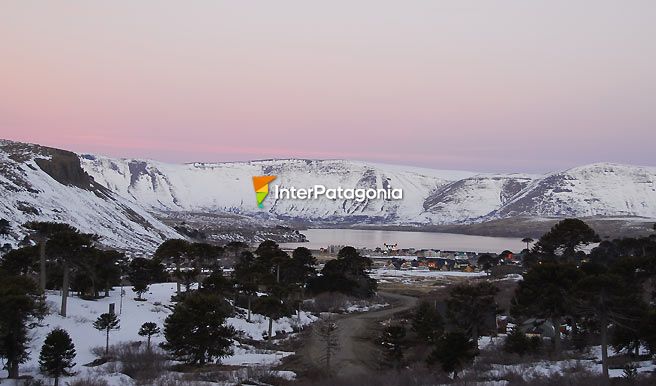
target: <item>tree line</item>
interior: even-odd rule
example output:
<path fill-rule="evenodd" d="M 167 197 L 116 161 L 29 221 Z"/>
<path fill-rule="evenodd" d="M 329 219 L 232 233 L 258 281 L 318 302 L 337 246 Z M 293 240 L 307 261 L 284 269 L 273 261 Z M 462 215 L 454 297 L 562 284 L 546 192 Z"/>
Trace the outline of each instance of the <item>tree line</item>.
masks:
<path fill-rule="evenodd" d="M 656 236 L 603 240 L 587 254 L 582 247 L 590 243 L 599 242 L 600 238 L 585 222 L 577 219 L 565 219 L 557 224 L 537 241 L 525 256 L 525 271 L 514 292 L 509 310 L 499 310 L 495 298 L 499 290 L 493 283 L 482 281 L 457 284 L 451 288 L 442 310 L 438 310 L 435 303 L 423 302 L 414 312 L 409 330 L 402 324 L 394 324 L 386 328 L 379 340 L 387 365 L 398 369 L 404 361 L 404 350 L 413 345 L 427 345 L 432 347 L 425 361 L 430 365 L 436 365 L 455 377 L 478 356 L 478 339 L 481 334 L 496 335 L 496 315 L 508 311 L 517 326 L 506 336 L 503 350 L 523 356 L 543 349 L 557 356 L 563 349 L 581 349 L 594 345 L 601 345 L 602 373 L 605 379 L 609 379 L 608 347 L 639 358 L 641 347 L 646 347 L 652 359 L 656 353 Z M 551 329 L 547 343 L 540 337 L 528 337 L 521 327 L 525 320 L 537 320 L 546 330 Z M 407 336 L 410 331 L 414 339 Z"/>
<path fill-rule="evenodd" d="M 0 261 L 0 341 L 0 353 L 11 378 L 19 377 L 19 365 L 29 358 L 30 329 L 37 327 L 46 315 L 45 290 L 61 290 L 60 315 L 65 316 L 70 291 L 77 292 L 82 299 L 90 300 L 109 295 L 109 291 L 127 281 L 132 287 L 138 301 L 142 300 L 152 284 L 170 281 L 176 282 L 173 311 L 167 318 L 161 330 L 166 341 L 161 345 L 175 360 L 194 365 L 201 365 L 230 355 L 230 347 L 237 332 L 226 324 L 226 319 L 244 309 L 249 322 L 253 311 L 269 318 L 267 340 L 274 338 L 273 321 L 300 311 L 304 298 L 323 292 L 337 292 L 360 297 L 372 296 L 377 283 L 367 275 L 372 262 L 351 247 L 342 248 L 336 260 L 327 263 L 319 273 L 315 267 L 317 262 L 309 249 L 301 247 L 289 254 L 272 241 L 265 241 L 253 250 L 245 243 L 235 242 L 220 246 L 178 239 L 166 240 L 157 249 L 151 258 L 137 257 L 129 259 L 121 252 L 100 247 L 98 235 L 83 233 L 68 224 L 49 222 L 34 222 L 23 225 L 30 230 L 29 238 L 31 245 L 24 245 L 3 255 Z M 43 371 L 57 379 L 73 366 L 74 350 L 66 331 L 52 330 L 42 350 Z M 105 312 L 92 325 L 106 336 L 105 356 L 109 355 L 110 332 L 120 327 L 118 315 Z M 150 321 L 138 333 L 148 337 L 148 348 L 152 336 L 160 333 L 160 327 Z M 222 268 L 226 260 L 234 261 L 233 271 L 228 276 Z"/>

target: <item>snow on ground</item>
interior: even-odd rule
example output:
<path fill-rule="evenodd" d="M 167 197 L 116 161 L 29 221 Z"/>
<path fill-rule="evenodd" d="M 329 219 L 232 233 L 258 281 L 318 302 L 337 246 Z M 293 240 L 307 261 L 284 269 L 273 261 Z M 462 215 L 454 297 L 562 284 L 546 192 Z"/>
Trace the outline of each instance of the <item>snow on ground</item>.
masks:
<path fill-rule="evenodd" d="M 251 318 L 251 322 L 246 321 L 245 317 L 241 315 L 234 317 L 228 318 L 227 322 L 238 330 L 244 331 L 245 335 L 251 339 L 261 341 L 268 332 L 268 318 L 262 315 L 252 314 Z M 310 324 L 317 320 L 317 317 L 307 312 L 301 312 L 300 319 L 297 315 L 281 318 L 273 321 L 273 333 L 280 332 L 291 333 L 296 328 L 302 327 Z"/>
<path fill-rule="evenodd" d="M 102 368 L 89 368 L 82 366 L 98 358 L 90 351 L 94 348 L 105 346 L 105 334 L 93 328 L 92 324 L 100 314 L 108 312 L 110 303 L 115 303 L 115 310 L 120 320 L 120 329 L 110 332 L 110 345 L 136 341 L 145 342 L 145 338 L 138 335 L 139 327 L 146 322 L 155 322 L 163 330 L 164 320 L 172 311 L 171 297 L 176 291 L 176 283 L 152 284 L 148 293 L 144 294 L 145 301 L 135 301 L 136 294 L 128 287 L 123 288 L 125 293 L 121 308 L 120 290 L 118 286 L 108 297 L 90 301 L 74 297 L 68 299 L 68 316 L 64 318 L 58 314 L 61 298 L 59 291 L 48 291 L 47 296 L 47 303 L 51 313 L 42 321 L 41 326 L 31 331 L 31 354 L 29 360 L 20 367 L 20 374 L 38 376 L 38 357 L 46 335 L 55 328 L 63 328 L 69 333 L 74 343 L 77 354 L 73 371 L 78 372 L 78 378 L 100 371 Z M 276 365 L 283 358 L 294 353 L 269 350 L 258 350 L 251 346 L 235 343 L 233 356 L 222 359 L 223 364 L 251 366 Z M 268 319 L 261 315 L 253 314 L 251 323 L 245 321 L 245 316 L 239 315 L 227 319 L 228 323 L 238 330 L 243 331 L 245 336 L 255 340 L 263 340 L 263 333 L 268 330 Z M 296 316 L 274 320 L 273 331 L 293 332 L 293 327 L 305 326 L 317 320 L 317 317 L 302 311 L 300 317 Z M 116 382 L 111 384 L 124 384 L 127 377 L 121 374 L 110 375 Z M 152 344 L 156 345 L 164 341 L 163 333 L 152 338 Z M 6 371 L 0 370 L 0 379 L 7 376 Z"/>
<path fill-rule="evenodd" d="M 344 311 L 347 313 L 364 312 L 372 311 L 386 307 L 390 304 L 386 303 L 376 303 L 372 304 L 365 301 L 363 302 L 359 302 L 353 303 L 347 306 Z"/>
<path fill-rule="evenodd" d="M 488 276 L 485 272 L 473 272 L 451 271 L 442 271 L 419 269 L 412 269 L 404 270 L 381 268 L 371 270 L 370 276 L 378 280 L 382 283 L 393 281 L 422 280 L 439 279 L 459 277 L 460 278 L 471 278 Z"/>
<path fill-rule="evenodd" d="M 520 374 L 524 380 L 529 381 L 534 378 L 551 376 L 557 374 L 562 375 L 583 370 L 593 373 L 602 374 L 601 357 L 601 346 L 593 346 L 588 349 L 586 354 L 580 358 L 560 360 L 558 361 L 538 360 L 534 362 L 530 362 L 514 364 L 492 364 L 491 370 L 485 372 L 485 376 L 494 379 L 503 379 L 513 374 Z M 483 336 L 479 338 L 479 349 L 484 350 L 496 350 L 501 348 L 495 346 L 502 343 L 506 339 L 506 334 L 501 334 L 496 337 Z M 632 363 L 636 366 L 638 373 L 652 372 L 656 371 L 656 364 L 650 360 Z M 624 370 L 610 368 L 609 373 L 611 378 L 615 378 L 622 377 Z M 609 356 L 617 355 L 618 353 L 609 348 Z M 641 354 L 646 352 L 646 350 L 641 350 Z"/>

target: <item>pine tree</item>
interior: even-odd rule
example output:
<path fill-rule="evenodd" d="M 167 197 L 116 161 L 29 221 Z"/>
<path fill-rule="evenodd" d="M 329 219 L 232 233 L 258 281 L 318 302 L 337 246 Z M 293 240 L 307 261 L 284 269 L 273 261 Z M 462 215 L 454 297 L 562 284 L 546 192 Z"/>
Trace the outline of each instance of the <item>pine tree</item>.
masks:
<path fill-rule="evenodd" d="M 160 333 L 160 329 L 155 322 L 147 322 L 143 324 L 138 332 L 138 335 L 147 337 L 147 349 L 150 350 L 151 346 L 151 337 L 159 334 Z"/>
<path fill-rule="evenodd" d="M 73 374 L 69 371 L 76 365 L 73 361 L 76 355 L 75 348 L 73 343 L 68 333 L 62 329 L 55 329 L 48 334 L 42 347 L 39 359 L 40 369 L 42 373 L 55 379 L 55 386 L 59 386 L 59 378 L 62 376 L 68 376 Z"/>
<path fill-rule="evenodd" d="M 412 322 L 412 329 L 417 335 L 421 339 L 427 342 L 432 343 L 443 333 L 443 322 L 442 318 L 437 310 L 427 302 L 422 302 L 415 313 Z"/>
<path fill-rule="evenodd" d="M 106 334 L 106 340 L 105 355 L 108 356 L 109 342 L 109 335 L 111 330 L 118 330 L 120 327 L 119 323 L 120 321 L 117 316 L 113 313 L 102 313 L 93 324 L 94 328 L 100 331 L 104 331 Z"/>
<path fill-rule="evenodd" d="M 198 292 L 193 292 L 185 296 L 181 302 L 177 303 L 172 314 L 165 319 L 164 334 L 166 341 L 162 346 L 177 360 L 190 364 L 198 364 L 203 365 L 217 358 L 221 358 L 231 354 L 230 348 L 235 332 L 234 328 L 225 324 L 226 318 L 231 315 L 231 308 L 224 298 L 215 294 Z"/>

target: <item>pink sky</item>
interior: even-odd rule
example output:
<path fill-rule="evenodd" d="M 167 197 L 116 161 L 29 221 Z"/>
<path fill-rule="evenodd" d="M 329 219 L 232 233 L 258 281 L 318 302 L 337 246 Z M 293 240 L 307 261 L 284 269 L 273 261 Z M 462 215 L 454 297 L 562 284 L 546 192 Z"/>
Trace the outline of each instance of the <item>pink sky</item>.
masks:
<path fill-rule="evenodd" d="M 34 142 L 78 151 L 179 162 L 299 157 L 356 159 L 439 168 L 491 171 L 546 171 L 599 161 L 656 165 L 656 43 L 656 1 L 561 1 L 417 1 L 174 1 L 48 2 L 7 0 L 0 2 L 0 138 Z"/>

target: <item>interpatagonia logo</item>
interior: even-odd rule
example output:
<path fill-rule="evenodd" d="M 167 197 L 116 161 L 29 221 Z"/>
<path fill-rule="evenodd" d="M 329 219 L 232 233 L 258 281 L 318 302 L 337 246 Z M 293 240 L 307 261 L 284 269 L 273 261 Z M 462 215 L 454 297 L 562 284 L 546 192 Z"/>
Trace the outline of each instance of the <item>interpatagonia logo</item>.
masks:
<path fill-rule="evenodd" d="M 263 202 L 267 196 L 269 192 L 269 183 L 276 179 L 276 176 L 252 176 L 253 184 L 256 195 L 257 205 L 259 208 L 263 208 Z"/>

